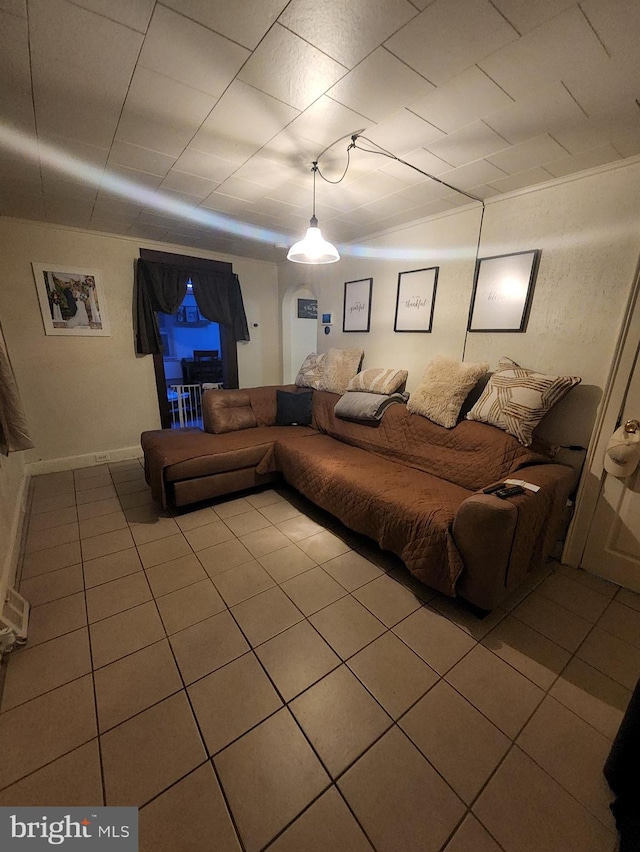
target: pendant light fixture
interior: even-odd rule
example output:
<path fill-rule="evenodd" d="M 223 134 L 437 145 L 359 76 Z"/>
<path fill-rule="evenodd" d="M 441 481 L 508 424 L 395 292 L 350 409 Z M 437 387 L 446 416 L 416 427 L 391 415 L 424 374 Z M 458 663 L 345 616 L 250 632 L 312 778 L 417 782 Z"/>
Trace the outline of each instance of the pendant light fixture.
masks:
<path fill-rule="evenodd" d="M 292 262 L 310 264 L 325 264 L 337 262 L 340 258 L 338 251 L 333 245 L 324 239 L 318 226 L 318 221 L 315 214 L 315 197 L 316 175 L 318 164 L 316 160 L 312 165 L 313 179 L 313 209 L 309 227 L 304 238 L 291 246 L 286 258 Z"/>

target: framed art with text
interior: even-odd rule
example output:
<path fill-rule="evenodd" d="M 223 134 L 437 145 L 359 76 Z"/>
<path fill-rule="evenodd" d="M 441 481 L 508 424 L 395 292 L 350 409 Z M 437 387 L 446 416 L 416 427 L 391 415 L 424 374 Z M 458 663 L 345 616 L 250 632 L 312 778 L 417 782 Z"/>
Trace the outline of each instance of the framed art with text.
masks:
<path fill-rule="evenodd" d="M 432 329 L 439 267 L 433 267 L 399 273 L 398 278 L 396 307 L 394 325 L 394 332 L 417 332 L 430 333 Z"/>
<path fill-rule="evenodd" d="M 343 332 L 369 332 L 370 328 L 371 300 L 373 278 L 368 278 L 360 280 L 345 282 L 344 291 Z"/>
<path fill-rule="evenodd" d="M 476 265 L 473 290 L 468 323 L 468 332 L 525 332 L 541 253 L 540 249 L 512 254 L 478 259 Z"/>

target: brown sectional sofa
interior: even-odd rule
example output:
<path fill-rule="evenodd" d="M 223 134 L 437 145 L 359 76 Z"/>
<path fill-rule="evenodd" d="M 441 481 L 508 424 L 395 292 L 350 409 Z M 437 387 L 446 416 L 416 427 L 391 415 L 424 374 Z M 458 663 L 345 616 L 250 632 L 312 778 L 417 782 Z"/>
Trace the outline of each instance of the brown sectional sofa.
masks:
<path fill-rule="evenodd" d="M 276 387 L 228 391 L 210 391 L 203 394 L 204 429 L 161 430 L 142 433 L 146 475 L 156 500 L 181 506 L 282 479 L 349 527 L 372 538 L 382 548 L 397 554 L 416 578 L 447 595 L 458 595 L 482 610 L 491 610 L 551 553 L 563 518 L 566 500 L 575 484 L 576 471 L 522 446 L 515 438 L 487 424 L 464 420 L 449 431 L 397 404 L 389 407 L 377 425 L 341 420 L 332 411 L 340 396 L 323 391 L 313 391 L 313 421 L 311 426 L 276 426 Z M 481 488 L 512 476 L 540 486 L 538 493 L 527 492 L 507 500 L 483 494 Z M 281 390 L 295 391 L 295 386 L 282 386 Z"/>

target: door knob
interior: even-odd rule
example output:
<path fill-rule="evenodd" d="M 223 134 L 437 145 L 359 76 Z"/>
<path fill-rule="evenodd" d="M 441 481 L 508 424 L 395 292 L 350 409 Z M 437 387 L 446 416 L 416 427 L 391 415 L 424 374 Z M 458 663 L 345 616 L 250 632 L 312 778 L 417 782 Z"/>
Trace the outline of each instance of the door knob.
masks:
<path fill-rule="evenodd" d="M 627 433 L 637 433 L 640 429 L 640 422 L 636 419 L 631 419 L 625 422 L 624 431 Z"/>

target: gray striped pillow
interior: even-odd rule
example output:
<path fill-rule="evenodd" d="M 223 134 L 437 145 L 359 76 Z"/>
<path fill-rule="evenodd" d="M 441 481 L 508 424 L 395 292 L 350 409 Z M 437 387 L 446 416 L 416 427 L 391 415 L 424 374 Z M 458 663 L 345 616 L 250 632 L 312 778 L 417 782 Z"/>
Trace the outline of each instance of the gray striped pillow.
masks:
<path fill-rule="evenodd" d="M 388 395 L 393 393 L 405 384 L 409 373 L 405 370 L 401 370 L 377 368 L 371 368 L 362 371 L 351 378 L 347 387 L 347 391 L 361 391 Z"/>
<path fill-rule="evenodd" d="M 533 431 L 548 411 L 567 394 L 570 389 L 581 382 L 581 377 L 547 375 L 523 368 L 508 358 L 500 358 L 497 371 L 493 373 L 481 396 L 467 415 L 467 419 L 484 422 L 502 429 L 517 438 L 523 445 L 528 446 L 532 443 Z"/>

